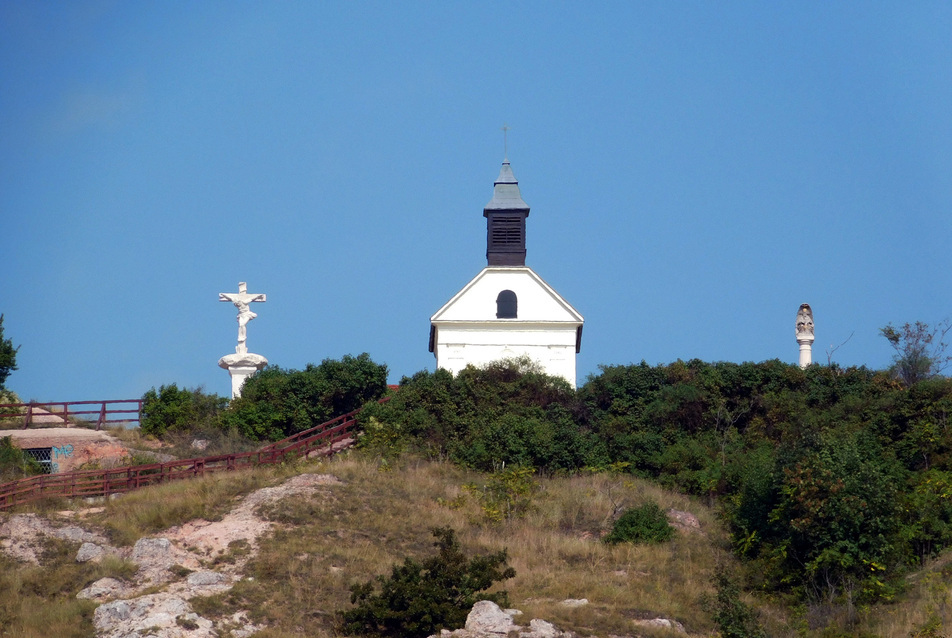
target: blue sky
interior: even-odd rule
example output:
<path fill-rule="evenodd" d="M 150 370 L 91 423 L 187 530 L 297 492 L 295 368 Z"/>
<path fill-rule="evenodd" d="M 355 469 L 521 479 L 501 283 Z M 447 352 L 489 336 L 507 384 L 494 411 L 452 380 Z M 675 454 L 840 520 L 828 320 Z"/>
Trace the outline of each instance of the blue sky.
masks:
<path fill-rule="evenodd" d="M 6 0 L 0 4 L 0 220 L 3 230 L 0 304 L 6 336 L 22 347 L 7 385 L 25 400 L 129 399 L 168 382 L 227 395 L 230 381 L 216 360 L 235 349 L 235 308 L 216 299 L 242 282 L 269 297 L 249 327 L 249 348 L 285 368 L 366 351 L 391 369 L 391 381 L 435 365 L 427 346 L 429 317 L 485 265 L 485 221 L 482 214 L 504 155 L 501 126 L 509 124 L 508 155 L 529 206 L 527 262 L 587 319 L 578 366 L 580 381 L 602 364 L 665 363 L 679 358 L 729 361 L 798 360 L 793 325 L 799 303 L 811 303 L 815 314 L 814 360 L 827 363 L 826 349 L 853 337 L 832 355 L 840 365 L 888 366 L 892 352 L 877 330 L 889 322 L 936 321 L 952 316 L 952 5 L 946 2 L 887 3 L 641 2 L 42 2 Z"/>

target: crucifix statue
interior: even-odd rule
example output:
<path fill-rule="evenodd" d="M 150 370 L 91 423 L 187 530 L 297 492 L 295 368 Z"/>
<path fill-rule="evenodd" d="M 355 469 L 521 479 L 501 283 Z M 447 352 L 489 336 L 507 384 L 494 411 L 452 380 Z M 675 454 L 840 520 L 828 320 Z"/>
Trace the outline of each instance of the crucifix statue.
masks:
<path fill-rule="evenodd" d="M 247 293 L 247 286 L 246 282 L 239 282 L 238 287 L 238 293 L 219 293 L 219 301 L 225 301 L 233 303 L 238 309 L 237 321 L 239 325 L 238 332 L 238 344 L 236 348 L 236 354 L 243 354 L 248 352 L 246 344 L 247 336 L 247 325 L 249 321 L 257 317 L 257 314 L 251 311 L 249 307 L 250 303 L 255 302 L 266 302 L 266 294 L 251 294 Z"/>

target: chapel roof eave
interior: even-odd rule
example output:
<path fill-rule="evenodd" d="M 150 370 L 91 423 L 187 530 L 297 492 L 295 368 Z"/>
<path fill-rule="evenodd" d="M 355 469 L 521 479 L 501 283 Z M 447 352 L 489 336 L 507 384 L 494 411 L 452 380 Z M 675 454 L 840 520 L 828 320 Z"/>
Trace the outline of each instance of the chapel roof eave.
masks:
<path fill-rule="evenodd" d="M 506 267 L 494 266 L 486 266 L 477 275 L 430 317 L 430 323 L 448 321 L 442 318 L 451 306 L 455 303 L 488 274 L 495 272 L 504 271 L 515 273 L 523 273 L 530 278 L 546 291 L 556 302 L 560 306 L 572 316 L 572 322 L 584 323 L 584 317 L 551 286 L 529 267 L 525 266 L 510 266 Z"/>

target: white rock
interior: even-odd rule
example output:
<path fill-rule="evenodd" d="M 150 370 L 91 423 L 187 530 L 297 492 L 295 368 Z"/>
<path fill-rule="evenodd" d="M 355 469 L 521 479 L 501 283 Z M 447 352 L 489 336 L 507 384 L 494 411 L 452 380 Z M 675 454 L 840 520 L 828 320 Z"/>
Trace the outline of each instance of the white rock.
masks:
<path fill-rule="evenodd" d="M 76 562 L 82 563 L 101 558 L 104 553 L 104 549 L 98 545 L 88 542 L 84 542 L 80 547 L 75 558 Z"/>
<path fill-rule="evenodd" d="M 632 621 L 634 625 L 644 627 L 666 628 L 674 630 L 679 633 L 685 634 L 687 633 L 684 627 L 680 622 L 673 620 L 659 617 L 659 618 Z"/>
<path fill-rule="evenodd" d="M 123 582 L 113 578 L 106 577 L 98 580 L 88 586 L 77 594 L 78 599 L 103 600 L 109 598 L 115 598 L 123 594 L 127 591 L 127 587 Z"/>
<path fill-rule="evenodd" d="M 529 628 L 530 632 L 534 638 L 558 638 L 564 634 L 552 624 L 544 620 L 536 619 L 530 620 Z"/>
<path fill-rule="evenodd" d="M 148 562 L 156 562 L 171 555 L 171 544 L 169 540 L 165 538 L 142 538 L 135 543 L 132 553 L 132 560 L 137 563 Z"/>
<path fill-rule="evenodd" d="M 497 634 L 505 636 L 511 631 L 518 629 L 511 616 L 504 611 L 496 604 L 490 601 L 480 601 L 475 604 L 466 621 L 465 629 L 475 634 Z"/>
<path fill-rule="evenodd" d="M 111 603 L 107 603 L 97 608 L 94 615 L 97 628 L 112 626 L 131 617 L 131 607 L 129 603 L 125 601 L 116 601 Z"/>
<path fill-rule="evenodd" d="M 667 516 L 669 523 L 678 529 L 690 532 L 700 532 L 701 528 L 700 523 L 696 516 L 688 512 L 672 509 L 667 510 Z"/>
<path fill-rule="evenodd" d="M 220 573 L 212 571 L 202 571 L 189 574 L 187 580 L 188 586 L 200 587 L 223 584 L 227 580 L 226 576 Z"/>
<path fill-rule="evenodd" d="M 580 599 L 568 599 L 561 601 L 560 605 L 571 608 L 584 606 L 589 604 L 588 599 L 584 598 Z"/>
<path fill-rule="evenodd" d="M 148 595 L 126 601 L 118 601 L 101 605 L 94 613 L 94 622 L 98 638 L 127 638 L 149 635 L 161 638 L 169 638 L 187 635 L 191 637 L 211 638 L 216 635 L 211 621 L 195 614 L 185 600 L 167 593 Z M 179 618 L 194 622 L 197 627 L 186 634 L 178 624 Z"/>

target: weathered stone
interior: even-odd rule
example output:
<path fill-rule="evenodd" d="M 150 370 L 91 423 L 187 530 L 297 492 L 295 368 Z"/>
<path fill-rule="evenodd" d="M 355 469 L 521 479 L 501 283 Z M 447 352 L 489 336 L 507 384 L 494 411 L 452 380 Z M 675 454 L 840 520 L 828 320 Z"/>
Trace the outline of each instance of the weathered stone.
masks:
<path fill-rule="evenodd" d="M 226 576 L 220 573 L 212 571 L 202 571 L 189 574 L 187 580 L 188 585 L 194 587 L 200 587 L 223 584 L 227 580 Z"/>
<path fill-rule="evenodd" d="M 559 604 L 562 606 L 572 608 L 584 606 L 590 604 L 587 598 L 583 598 L 581 599 L 568 599 L 564 600 Z"/>
<path fill-rule="evenodd" d="M 670 524 L 680 530 L 690 532 L 700 532 L 701 528 L 700 523 L 696 516 L 688 512 L 673 509 L 669 509 L 666 514 Z"/>
<path fill-rule="evenodd" d="M 58 527 L 46 519 L 31 513 L 12 515 L 0 521 L 0 550 L 16 560 L 35 564 L 39 564 L 39 556 L 42 552 L 42 537 L 52 537 L 73 542 L 88 542 L 105 545 L 108 541 L 102 536 L 75 526 Z"/>
<path fill-rule="evenodd" d="M 632 621 L 634 625 L 649 628 L 664 628 L 671 629 L 679 633 L 685 634 L 687 633 L 684 627 L 680 622 L 673 620 L 659 617 L 659 618 Z"/>
<path fill-rule="evenodd" d="M 540 619 L 531 619 L 529 626 L 529 631 L 534 638 L 558 638 L 564 634 L 551 623 Z"/>
<path fill-rule="evenodd" d="M 128 588 L 123 582 L 113 578 L 106 577 L 96 581 L 78 593 L 76 598 L 95 600 L 99 601 L 118 597 L 124 594 Z"/>
<path fill-rule="evenodd" d="M 134 544 L 132 554 L 132 560 L 138 563 L 159 559 L 171 555 L 171 544 L 169 540 L 165 538 L 141 538 Z"/>
<path fill-rule="evenodd" d="M 104 549 L 98 545 L 88 542 L 84 542 L 79 549 L 75 558 L 76 562 L 82 563 L 101 558 L 104 554 Z"/>
<path fill-rule="evenodd" d="M 151 594 L 127 601 L 118 601 L 99 606 L 94 614 L 94 622 L 99 638 L 125 638 L 132 636 L 150 635 L 165 638 L 184 635 L 179 621 L 187 621 L 195 625 L 194 629 L 189 630 L 188 636 L 210 638 L 216 635 L 211 621 L 194 613 L 186 601 L 181 598 L 167 594 Z"/>
<path fill-rule="evenodd" d="M 126 601 L 121 600 L 102 605 L 95 610 L 95 621 L 97 628 L 104 626 L 110 626 L 128 619 L 131 615 L 131 605 Z"/>
<path fill-rule="evenodd" d="M 510 631 L 519 629 L 514 623 L 512 617 L 491 601 L 479 601 L 474 606 L 466 619 L 465 630 L 477 634 L 498 634 L 504 636 Z"/>

